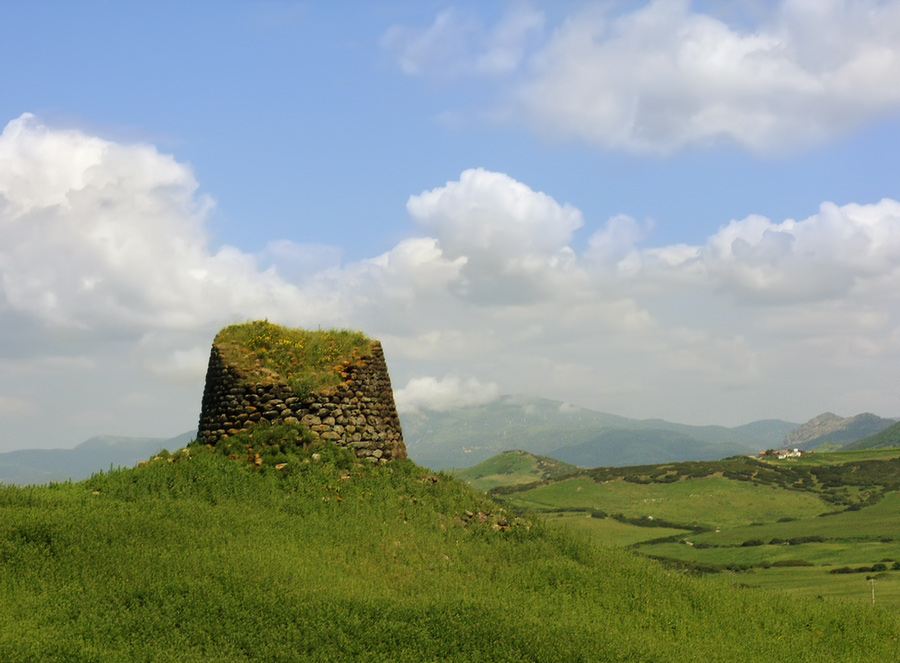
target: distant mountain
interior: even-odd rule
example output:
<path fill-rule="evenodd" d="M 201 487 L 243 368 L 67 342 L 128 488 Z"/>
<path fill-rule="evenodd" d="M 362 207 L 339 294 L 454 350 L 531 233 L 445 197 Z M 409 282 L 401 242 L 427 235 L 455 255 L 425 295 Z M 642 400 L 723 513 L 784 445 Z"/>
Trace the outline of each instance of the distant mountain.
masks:
<path fill-rule="evenodd" d="M 802 450 L 812 450 L 820 448 L 840 448 L 878 433 L 893 425 L 895 420 L 882 418 L 870 413 L 859 414 L 853 417 L 843 418 L 827 411 L 787 434 L 783 446 L 787 448 L 796 448 Z"/>
<path fill-rule="evenodd" d="M 42 484 L 69 480 L 78 481 L 89 477 L 93 474 L 114 467 L 130 467 L 153 456 L 162 449 L 174 450 L 182 448 L 195 437 L 195 432 L 191 431 L 172 438 L 130 437 L 100 436 L 92 438 L 71 449 L 31 449 L 0 453 L 0 483 L 23 485 Z"/>
<path fill-rule="evenodd" d="M 709 442 L 679 431 L 653 428 L 644 430 L 618 429 L 603 431 L 593 440 L 576 445 L 558 448 L 552 452 L 553 457 L 565 462 L 587 468 L 606 466 L 646 465 L 647 459 L 652 458 L 654 464 L 695 460 L 716 460 L 727 456 L 753 453 L 755 449 L 735 441 Z"/>
<path fill-rule="evenodd" d="M 435 469 L 467 468 L 506 450 L 518 449 L 587 467 L 614 466 L 722 458 L 731 455 L 756 452 L 782 444 L 785 434 L 799 424 L 777 420 L 762 421 L 733 428 L 718 426 L 693 426 L 656 419 L 638 420 L 594 411 L 547 399 L 508 395 L 484 405 L 443 412 L 420 412 L 401 415 L 405 443 L 410 456 L 417 463 Z"/>
<path fill-rule="evenodd" d="M 859 450 L 890 447 L 900 447 L 900 421 L 871 436 L 846 445 L 842 450 Z"/>

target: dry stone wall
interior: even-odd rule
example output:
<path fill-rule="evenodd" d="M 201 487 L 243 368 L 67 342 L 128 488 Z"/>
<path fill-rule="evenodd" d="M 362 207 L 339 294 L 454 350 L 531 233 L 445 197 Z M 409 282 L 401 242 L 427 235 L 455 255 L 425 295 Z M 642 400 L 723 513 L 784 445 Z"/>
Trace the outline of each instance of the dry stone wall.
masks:
<path fill-rule="evenodd" d="M 297 396 L 287 384 L 254 382 L 226 363 L 218 347 L 213 343 L 209 361 L 198 429 L 198 442 L 215 446 L 220 440 L 260 424 L 298 423 L 307 427 L 315 436 L 355 450 L 357 456 L 378 464 L 407 456 L 381 343 L 374 341 L 371 355 L 353 362 L 344 362 L 341 366 L 341 381 L 337 386 L 302 397 Z"/>

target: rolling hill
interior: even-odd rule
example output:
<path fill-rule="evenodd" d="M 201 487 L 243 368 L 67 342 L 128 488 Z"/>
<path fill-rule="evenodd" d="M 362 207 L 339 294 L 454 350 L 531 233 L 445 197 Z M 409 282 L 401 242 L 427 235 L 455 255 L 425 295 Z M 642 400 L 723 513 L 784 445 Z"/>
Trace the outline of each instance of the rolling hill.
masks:
<path fill-rule="evenodd" d="M 735 588 L 670 570 L 626 550 L 597 546 L 582 536 L 548 528 L 538 520 L 518 518 L 448 475 L 432 473 L 405 459 L 382 465 L 358 462 L 352 451 L 325 444 L 305 446 L 300 433 L 284 426 L 236 436 L 220 451 L 196 445 L 163 460 L 97 475 L 83 482 L 34 487 L 0 486 L 0 660 L 27 663 L 117 662 L 125 660 L 229 663 L 361 660 L 402 662 L 437 661 L 547 662 L 590 661 L 780 661 L 897 660 L 900 618 L 893 612 Z"/>
<path fill-rule="evenodd" d="M 513 509 L 545 514 L 548 523 L 582 531 L 605 544 L 625 546 L 672 565 L 721 576 L 722 582 L 789 590 L 798 594 L 864 602 L 871 599 L 869 580 L 879 583 L 879 601 L 900 608 L 900 545 L 895 524 L 900 516 L 900 448 L 876 448 L 863 450 L 814 453 L 787 459 L 738 457 L 719 460 L 624 467 L 601 467 L 551 475 L 531 471 L 532 483 L 525 483 L 525 476 L 501 472 L 481 477 L 482 468 L 503 467 L 506 454 L 455 474 L 477 486 L 490 481 L 490 494 Z"/>
<path fill-rule="evenodd" d="M 896 447 L 900 446 L 900 421 L 875 434 L 847 445 L 843 448 L 848 451 L 853 450 L 875 449 L 879 448 Z"/>

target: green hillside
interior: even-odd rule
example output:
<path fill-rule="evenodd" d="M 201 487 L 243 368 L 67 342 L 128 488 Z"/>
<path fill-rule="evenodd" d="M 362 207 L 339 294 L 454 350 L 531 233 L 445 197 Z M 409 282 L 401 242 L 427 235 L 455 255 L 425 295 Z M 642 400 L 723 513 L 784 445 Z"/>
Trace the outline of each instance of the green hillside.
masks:
<path fill-rule="evenodd" d="M 446 474 L 433 475 L 405 459 L 382 466 L 358 465 L 349 451 L 326 445 L 312 447 L 298 430 L 283 426 L 234 437 L 215 450 L 194 446 L 131 470 L 117 470 L 80 482 L 28 488 L 0 486 L 0 660 L 20 663 L 152 661 L 204 662 L 279 661 L 828 661 L 897 660 L 900 619 L 887 610 L 791 599 L 787 595 L 724 587 L 706 578 L 689 577 L 622 549 L 596 547 L 587 538 L 512 517 L 482 495 Z"/>
<path fill-rule="evenodd" d="M 859 440 L 844 447 L 845 450 L 855 450 L 900 447 L 900 421 L 879 432 L 866 438 Z"/>
<path fill-rule="evenodd" d="M 870 601 L 871 582 L 878 581 L 880 603 L 900 607 L 900 541 L 896 524 L 900 518 L 900 448 L 812 454 L 783 460 L 737 457 L 718 461 L 582 470 L 568 477 L 495 487 L 491 492 L 516 511 L 543 513 L 548 523 L 586 532 L 601 543 L 629 547 L 645 555 L 697 571 L 722 573 L 720 581 L 736 584 L 785 589 L 800 595 Z"/>
<path fill-rule="evenodd" d="M 472 467 L 453 471 L 454 476 L 480 490 L 486 492 L 498 486 L 525 484 L 559 478 L 577 472 L 580 468 L 548 457 L 535 455 L 525 451 L 515 450 L 502 453 Z"/>

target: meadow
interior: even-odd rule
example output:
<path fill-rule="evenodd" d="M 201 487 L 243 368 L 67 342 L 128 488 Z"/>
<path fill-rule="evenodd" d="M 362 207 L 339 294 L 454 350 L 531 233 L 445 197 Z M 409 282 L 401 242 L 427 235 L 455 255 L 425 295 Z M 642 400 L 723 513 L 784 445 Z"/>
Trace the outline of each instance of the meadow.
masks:
<path fill-rule="evenodd" d="M 628 517 L 665 521 L 708 528 L 733 527 L 787 516 L 796 518 L 819 515 L 830 508 L 815 495 L 769 486 L 762 489 L 752 484 L 730 480 L 720 476 L 711 476 L 673 483 L 638 484 L 619 479 L 597 484 L 591 477 L 576 477 L 509 495 L 509 504 L 525 509 L 572 508 L 595 508 L 610 513 L 620 513 Z"/>
<path fill-rule="evenodd" d="M 839 661 L 896 660 L 900 651 L 900 618 L 877 606 L 866 609 L 737 587 L 673 570 L 623 549 L 598 545 L 586 535 L 547 526 L 542 520 L 518 517 L 450 475 L 434 474 L 404 459 L 381 466 L 359 465 L 349 451 L 328 445 L 311 445 L 300 433 L 285 428 L 231 439 L 230 449 L 218 451 L 196 446 L 151 461 L 138 468 L 109 471 L 82 482 L 23 488 L 0 486 L 0 660 L 22 662 L 239 661 Z"/>
<path fill-rule="evenodd" d="M 900 491 L 897 461 L 900 449 L 873 449 L 847 452 L 818 453 L 785 460 L 734 458 L 719 461 L 573 471 L 564 477 L 544 478 L 532 472 L 532 482 L 496 487 L 490 492 L 516 512 L 542 514 L 548 524 L 586 533 L 600 543 L 629 548 L 673 567 L 710 575 L 724 584 L 786 590 L 797 595 L 834 600 L 871 601 L 871 582 L 883 587 L 875 599 L 880 605 L 900 607 Z M 494 481 L 503 476 L 502 466 L 495 463 Z"/>

